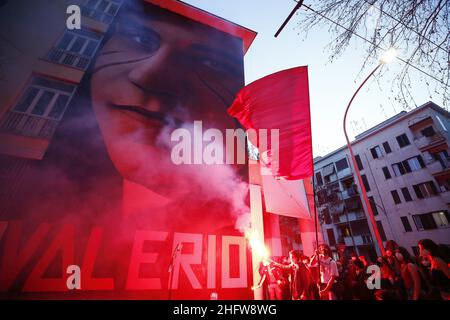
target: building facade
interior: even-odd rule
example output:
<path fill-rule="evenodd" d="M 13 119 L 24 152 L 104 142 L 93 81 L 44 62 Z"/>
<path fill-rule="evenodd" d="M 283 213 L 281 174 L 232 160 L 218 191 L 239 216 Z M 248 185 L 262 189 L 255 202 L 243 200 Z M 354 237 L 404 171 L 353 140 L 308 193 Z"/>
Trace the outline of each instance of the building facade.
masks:
<path fill-rule="evenodd" d="M 251 254 L 243 234 L 235 228 L 235 217 L 231 215 L 231 203 L 211 189 L 219 183 L 209 182 L 208 188 L 202 188 L 205 180 L 196 175 L 202 170 L 175 170 L 168 149 L 160 146 L 160 134 L 167 119 L 202 120 L 205 128 L 216 126 L 225 128 L 235 124 L 223 108 L 210 108 L 217 105 L 231 104 L 234 96 L 244 83 L 243 57 L 256 35 L 253 31 L 177 0 L 127 0 L 31 1 L 18 0 L 0 2 L 0 26 L 3 32 L 0 42 L 0 238 L 0 296 L 6 298 L 32 292 L 35 297 L 55 297 L 70 290 L 73 298 L 92 298 L 207 299 L 213 294 L 220 299 L 253 299 L 253 292 L 247 288 L 252 284 Z M 66 269 L 77 264 L 83 271 L 82 279 L 90 279 L 91 271 L 103 276 L 83 283 L 81 290 L 72 290 L 66 284 Z M 66 28 L 67 7 L 78 4 L 81 12 L 81 30 Z M 226 86 L 230 90 L 225 97 L 213 92 L 216 86 Z M 26 251 L 26 259 L 15 253 Z M 189 181 L 189 188 L 177 184 Z M 233 176 L 242 174 L 231 169 Z M 176 107 L 178 115 L 170 113 Z M 184 264 L 183 256 L 190 256 Z"/>
<path fill-rule="evenodd" d="M 3 3 L 0 13 L 0 26 L 5 35 L 0 43 L 1 78 L 8 81 L 0 81 L 0 178 L 8 188 L 0 188 L 0 199 L 7 200 L 17 196 L 20 191 L 20 181 L 22 176 L 26 174 L 32 162 L 43 159 L 51 141 L 52 137 L 101 43 L 121 5 L 121 0 L 78 0 L 50 3 L 39 1 L 7 1 Z M 60 14 L 70 5 L 78 5 L 81 12 L 81 30 L 70 30 L 66 28 L 66 20 L 69 15 Z M 12 210 L 8 206 L 8 201 L 1 201 L 0 212 L 6 212 Z"/>
<path fill-rule="evenodd" d="M 450 202 L 450 114 L 445 110 L 431 101 L 409 112 L 404 111 L 355 137 L 352 146 L 382 240 L 393 240 L 414 254 L 418 253 L 417 243 L 420 239 L 429 238 L 439 244 L 450 245 L 450 218 L 449 214 Z M 349 250 L 373 258 L 380 253 L 365 205 L 360 194 L 358 183 L 347 146 L 344 146 L 323 157 L 316 158 L 314 162 L 316 199 L 324 240 L 334 248 L 340 244 L 345 244 Z"/>

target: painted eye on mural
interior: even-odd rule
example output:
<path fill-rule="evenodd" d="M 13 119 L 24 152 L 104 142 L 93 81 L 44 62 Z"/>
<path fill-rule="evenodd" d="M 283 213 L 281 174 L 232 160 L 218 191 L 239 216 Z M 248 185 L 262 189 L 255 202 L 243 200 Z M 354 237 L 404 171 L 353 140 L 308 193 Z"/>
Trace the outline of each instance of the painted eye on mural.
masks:
<path fill-rule="evenodd" d="M 227 71 L 227 68 L 224 64 L 219 62 L 219 61 L 212 59 L 202 59 L 201 62 L 203 66 L 219 71 Z"/>
<path fill-rule="evenodd" d="M 232 63 L 223 58 L 209 57 L 199 57 L 196 59 L 197 63 L 203 71 L 210 72 L 218 74 L 233 76 L 239 72 L 239 68 Z"/>
<path fill-rule="evenodd" d="M 147 49 L 151 49 L 153 51 L 158 49 L 160 44 L 159 39 L 157 39 L 153 36 L 149 35 L 135 34 L 137 35 L 132 35 L 131 39 L 135 42 L 147 48 Z"/>
<path fill-rule="evenodd" d="M 153 30 L 143 26 L 134 25 L 129 23 L 127 24 L 125 23 L 120 25 L 119 29 L 119 33 L 124 37 L 129 40 L 130 40 L 135 44 L 139 46 L 139 48 L 148 52 L 153 52 L 159 49 L 161 41 L 159 34 L 154 31 Z"/>
<path fill-rule="evenodd" d="M 185 52 L 191 56 L 193 60 L 192 60 L 196 68 L 202 72 L 207 72 L 211 74 L 218 75 L 230 76 L 231 77 L 235 76 L 239 76 L 242 69 L 239 62 L 235 62 L 234 58 L 231 54 L 224 52 L 224 50 L 218 48 L 216 44 L 211 44 L 206 45 L 197 43 L 193 43 Z"/>

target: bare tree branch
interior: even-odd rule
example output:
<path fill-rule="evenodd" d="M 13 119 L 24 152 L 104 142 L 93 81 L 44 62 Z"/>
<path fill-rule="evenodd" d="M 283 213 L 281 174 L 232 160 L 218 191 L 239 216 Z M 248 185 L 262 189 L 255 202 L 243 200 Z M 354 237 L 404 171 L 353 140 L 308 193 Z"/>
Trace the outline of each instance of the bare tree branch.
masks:
<path fill-rule="evenodd" d="M 323 0 L 304 6 L 312 10 L 307 10 L 298 26 L 304 32 L 308 32 L 314 27 L 326 24 L 333 39 L 328 46 L 330 53 L 330 61 L 334 61 L 338 57 L 348 48 L 352 40 L 356 38 L 362 39 L 365 47 L 366 55 L 361 66 L 361 71 L 369 64 L 374 63 L 386 48 L 394 47 L 400 50 L 400 59 L 404 64 L 400 72 L 393 78 L 391 91 L 395 94 L 395 100 L 405 107 L 414 102 L 411 84 L 412 74 L 416 75 L 429 86 L 434 87 L 434 93 L 442 95 L 444 106 L 448 111 L 450 99 L 450 19 L 449 15 L 450 7 L 450 1 L 445 0 L 329 0 Z"/>

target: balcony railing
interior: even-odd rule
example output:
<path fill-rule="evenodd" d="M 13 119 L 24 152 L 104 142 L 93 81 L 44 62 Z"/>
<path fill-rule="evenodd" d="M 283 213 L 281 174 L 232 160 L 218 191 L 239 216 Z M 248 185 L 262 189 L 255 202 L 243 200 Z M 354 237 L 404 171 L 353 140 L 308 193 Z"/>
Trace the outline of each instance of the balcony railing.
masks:
<path fill-rule="evenodd" d="M 40 138 L 44 138 L 49 139 L 53 134 L 58 124 L 58 120 L 53 120 L 37 116 L 29 115 L 24 113 L 9 111 L 5 118 L 3 120 L 0 125 L 0 131 L 6 131 L 11 133 Z"/>
<path fill-rule="evenodd" d="M 54 47 L 48 54 L 48 60 L 61 64 L 66 65 L 77 68 L 82 70 L 86 70 L 89 65 L 90 57 L 81 55 Z"/>
<path fill-rule="evenodd" d="M 329 184 L 336 182 L 338 179 L 338 177 L 336 173 L 334 173 L 330 175 L 325 177 L 324 180 L 324 182 L 326 185 Z"/>
<path fill-rule="evenodd" d="M 362 235 L 357 235 L 353 236 L 353 238 L 356 246 L 357 245 L 364 245 L 371 244 L 373 243 L 372 236 L 369 234 L 364 234 Z M 352 246 L 353 244 L 352 237 L 348 236 L 346 237 L 344 237 L 344 241 L 347 246 Z"/>
<path fill-rule="evenodd" d="M 445 158 L 447 159 L 442 159 L 438 160 L 441 165 L 443 170 L 449 169 L 450 167 L 450 158 Z"/>
<path fill-rule="evenodd" d="M 366 217 L 364 213 L 362 212 L 352 212 L 348 213 L 344 213 L 339 216 L 339 223 L 344 223 L 357 220 L 366 219 Z M 348 219 L 347 221 L 347 217 L 348 215 Z"/>
<path fill-rule="evenodd" d="M 427 167 L 431 173 L 432 174 L 435 176 L 438 175 L 440 175 L 446 171 L 449 171 L 450 169 L 450 159 L 440 159 L 438 160 L 434 160 L 427 163 Z"/>
<path fill-rule="evenodd" d="M 327 204 L 336 205 L 340 205 L 343 199 L 342 198 L 340 191 L 329 189 L 331 190 L 321 190 L 317 191 L 317 200 L 319 205 Z"/>
<path fill-rule="evenodd" d="M 106 24 L 110 24 L 113 20 L 115 15 L 111 15 L 99 10 L 94 9 L 86 7 L 87 6 L 80 6 L 81 8 L 81 12 L 83 16 L 88 17 L 95 20 Z"/>
<path fill-rule="evenodd" d="M 416 146 L 420 149 L 425 149 L 428 147 L 440 142 L 445 141 L 446 137 L 442 134 L 443 133 L 437 132 L 431 136 L 427 137 L 428 136 L 422 136 L 413 140 Z"/>
<path fill-rule="evenodd" d="M 347 168 L 343 170 L 337 172 L 337 178 L 340 179 L 347 177 L 353 174 L 352 173 L 352 172 L 350 168 Z"/>

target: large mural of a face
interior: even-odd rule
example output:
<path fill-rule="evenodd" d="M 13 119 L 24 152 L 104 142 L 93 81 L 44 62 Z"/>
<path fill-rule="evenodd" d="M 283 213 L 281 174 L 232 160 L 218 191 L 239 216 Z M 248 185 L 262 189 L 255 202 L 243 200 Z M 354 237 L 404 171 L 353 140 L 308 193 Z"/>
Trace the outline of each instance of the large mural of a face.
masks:
<path fill-rule="evenodd" d="M 194 121 L 201 121 L 203 130 L 216 129 L 224 134 L 227 129 L 236 129 L 237 123 L 226 112 L 239 90 L 244 85 L 242 40 L 231 35 L 141 0 L 124 1 L 93 60 L 88 74 L 81 83 L 82 92 L 71 101 L 44 158 L 33 163 L 30 177 L 26 177 L 28 188 L 18 198 L 21 221 L 12 223 L 9 216 L 0 217 L 0 231 L 4 232 L 4 248 L 0 247 L 1 261 L 9 261 L 0 270 L 0 280 L 8 280 L 0 288 L 0 296 L 8 298 L 11 290 L 19 293 L 24 290 L 45 294 L 38 297 L 58 297 L 58 292 L 65 291 L 66 264 L 81 265 L 84 290 L 70 292 L 72 298 L 139 298 L 164 299 L 168 298 L 169 283 L 173 282 L 173 298 L 208 299 L 211 293 L 218 294 L 220 298 L 250 298 L 251 268 L 250 255 L 242 232 L 236 226 L 238 215 L 249 209 L 243 200 L 246 196 L 245 167 L 241 165 L 176 165 L 171 158 L 171 131 L 183 127 L 191 132 Z M 21 252 L 20 241 L 35 248 L 26 265 L 10 253 Z M 59 270 L 52 279 L 53 288 L 42 279 L 46 269 Z M 180 256 L 173 268 L 173 279 L 169 279 L 168 267 L 175 251 Z M 53 258 L 62 251 L 63 262 Z M 104 279 L 95 285 L 97 276 Z M 24 232 L 23 224 L 31 231 Z"/>
<path fill-rule="evenodd" d="M 174 196 L 174 192 L 184 192 L 192 187 L 193 180 L 189 173 L 193 172 L 185 166 L 174 166 L 170 157 L 169 133 L 174 129 L 181 126 L 192 126 L 193 121 L 202 121 L 203 129 L 216 128 L 225 133 L 225 129 L 233 129 L 236 125 L 232 118 L 226 115 L 226 111 L 238 90 L 243 86 L 242 41 L 234 37 L 148 4 L 136 2 L 125 4 L 116 18 L 112 35 L 101 49 L 96 60 L 91 82 L 93 107 L 109 154 L 116 168 L 124 178 L 142 185 L 160 194 Z"/>

